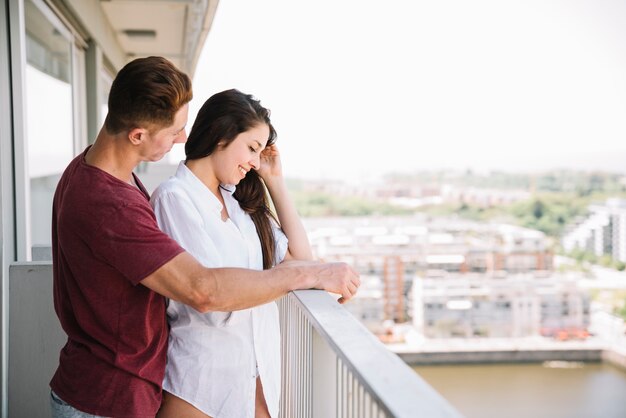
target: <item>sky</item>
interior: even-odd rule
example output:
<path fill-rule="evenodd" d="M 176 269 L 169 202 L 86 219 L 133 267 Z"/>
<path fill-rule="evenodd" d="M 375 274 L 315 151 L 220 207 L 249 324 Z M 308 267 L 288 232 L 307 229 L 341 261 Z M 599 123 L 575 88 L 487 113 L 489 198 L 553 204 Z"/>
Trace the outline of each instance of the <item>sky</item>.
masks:
<path fill-rule="evenodd" d="M 189 129 L 201 104 L 214 93 L 233 87 L 256 96 L 272 113 L 272 121 L 277 131 L 285 175 L 293 178 L 353 180 L 374 179 L 386 173 L 444 169 L 486 171 L 538 171 L 558 168 L 593 169 L 626 172 L 626 5 L 624 0 L 441 0 L 435 1 L 409 0 L 369 1 L 221 0 L 194 75 L 194 99 L 190 105 Z M 173 152 L 173 161 L 182 156 L 182 146 Z"/>

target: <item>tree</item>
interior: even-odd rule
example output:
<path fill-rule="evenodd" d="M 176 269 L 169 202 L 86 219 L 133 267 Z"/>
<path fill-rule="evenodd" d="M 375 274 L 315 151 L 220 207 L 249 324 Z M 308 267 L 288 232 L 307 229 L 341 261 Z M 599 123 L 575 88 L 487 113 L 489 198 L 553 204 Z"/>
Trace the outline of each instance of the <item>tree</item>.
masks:
<path fill-rule="evenodd" d="M 532 213 L 535 219 L 541 219 L 544 215 L 546 211 L 546 205 L 540 200 L 538 199 L 534 201 L 532 208 Z"/>

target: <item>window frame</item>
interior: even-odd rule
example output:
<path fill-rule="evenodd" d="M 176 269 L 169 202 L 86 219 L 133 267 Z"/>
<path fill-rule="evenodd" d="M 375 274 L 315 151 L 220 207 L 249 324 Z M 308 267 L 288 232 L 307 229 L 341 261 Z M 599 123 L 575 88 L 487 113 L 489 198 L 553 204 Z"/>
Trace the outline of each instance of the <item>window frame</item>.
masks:
<path fill-rule="evenodd" d="M 13 105 L 14 145 L 13 158 L 15 170 L 14 188 L 15 194 L 16 261 L 32 261 L 32 224 L 30 176 L 26 119 L 25 76 L 27 63 L 26 48 L 26 31 L 25 2 L 30 1 L 55 29 L 68 41 L 70 48 L 70 83 L 72 90 L 72 155 L 75 155 L 86 146 L 87 131 L 86 116 L 86 87 L 85 54 L 86 42 L 56 8 L 50 2 L 43 0 L 24 0 L 16 2 L 10 2 L 9 9 L 11 24 L 10 30 L 12 38 L 19 47 L 12 49 L 12 73 Z"/>

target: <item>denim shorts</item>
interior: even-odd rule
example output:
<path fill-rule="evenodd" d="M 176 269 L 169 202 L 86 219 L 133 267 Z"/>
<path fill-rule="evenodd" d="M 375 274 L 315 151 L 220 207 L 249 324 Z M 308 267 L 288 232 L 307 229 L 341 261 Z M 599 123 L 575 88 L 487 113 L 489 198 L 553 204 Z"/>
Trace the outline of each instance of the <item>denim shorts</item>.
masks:
<path fill-rule="evenodd" d="M 64 401 L 53 391 L 51 391 L 50 396 L 51 414 L 52 418 L 106 418 L 99 416 L 90 414 L 82 412 L 76 409 Z"/>

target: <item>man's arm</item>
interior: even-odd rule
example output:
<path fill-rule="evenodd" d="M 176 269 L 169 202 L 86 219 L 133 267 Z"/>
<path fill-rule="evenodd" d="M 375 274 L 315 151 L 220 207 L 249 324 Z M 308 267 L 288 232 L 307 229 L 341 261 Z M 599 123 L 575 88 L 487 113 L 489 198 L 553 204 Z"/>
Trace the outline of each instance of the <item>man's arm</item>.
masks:
<path fill-rule="evenodd" d="M 186 304 L 201 312 L 216 311 L 230 311 L 244 309 L 270 302 L 293 290 L 314 288 L 324 290 L 341 295 L 340 303 L 347 301 L 355 294 L 360 284 L 359 275 L 345 263 L 286 262 L 270 270 L 261 271 L 236 268 L 204 268 L 190 253 L 184 252 L 178 255 L 141 281 L 143 285 L 162 295 Z"/>

